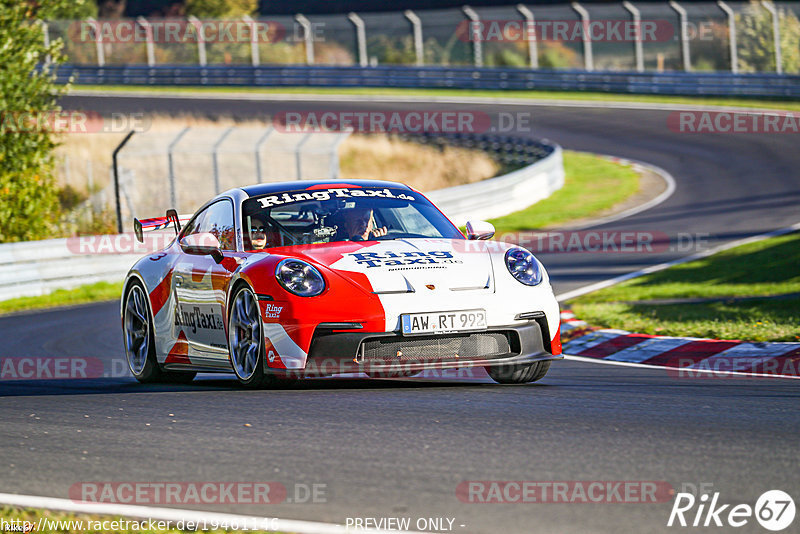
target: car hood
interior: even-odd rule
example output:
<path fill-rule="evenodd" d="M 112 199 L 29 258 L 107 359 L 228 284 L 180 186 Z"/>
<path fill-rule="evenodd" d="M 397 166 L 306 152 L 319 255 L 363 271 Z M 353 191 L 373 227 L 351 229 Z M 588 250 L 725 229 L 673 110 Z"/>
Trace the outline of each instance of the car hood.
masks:
<path fill-rule="evenodd" d="M 349 272 L 364 274 L 371 287 L 365 288 L 376 294 L 409 293 L 423 290 L 427 287 L 457 291 L 493 291 L 493 272 L 491 259 L 486 242 L 444 239 L 397 239 L 384 241 L 341 244 L 347 246 L 323 247 L 303 250 L 303 254 L 310 259 L 327 267 L 352 280 L 364 278 L 348 276 Z"/>

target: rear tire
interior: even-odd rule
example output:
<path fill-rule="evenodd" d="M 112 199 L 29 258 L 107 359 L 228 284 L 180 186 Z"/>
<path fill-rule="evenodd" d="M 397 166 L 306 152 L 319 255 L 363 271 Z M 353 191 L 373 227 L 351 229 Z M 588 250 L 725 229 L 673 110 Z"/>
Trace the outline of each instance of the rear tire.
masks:
<path fill-rule="evenodd" d="M 534 362 L 530 364 L 506 365 L 486 367 L 486 371 L 495 382 L 502 384 L 520 384 L 534 382 L 539 380 L 544 377 L 549 369 L 551 362 L 548 360 Z"/>
<path fill-rule="evenodd" d="M 141 383 L 163 383 L 186 384 L 191 382 L 196 376 L 196 372 L 163 371 L 158 363 L 155 348 L 155 334 L 150 307 L 147 303 L 148 296 L 141 282 L 135 280 L 129 287 L 126 294 L 123 321 L 123 332 L 127 361 L 132 374 Z"/>
<path fill-rule="evenodd" d="M 152 383 L 160 381 L 162 377 L 162 372 L 157 361 L 155 349 L 153 323 L 149 306 L 146 302 L 148 298 L 143 285 L 136 279 L 129 287 L 125 296 L 125 304 L 123 312 L 123 333 L 127 363 L 132 374 L 140 383 Z"/>

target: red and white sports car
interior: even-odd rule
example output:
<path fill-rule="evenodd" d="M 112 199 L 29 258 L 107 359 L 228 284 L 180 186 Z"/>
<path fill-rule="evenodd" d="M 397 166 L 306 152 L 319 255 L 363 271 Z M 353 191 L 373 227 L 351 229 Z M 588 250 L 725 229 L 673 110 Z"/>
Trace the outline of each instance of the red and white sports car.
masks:
<path fill-rule="evenodd" d="M 495 229 L 485 221 L 467 224 L 467 237 L 420 193 L 402 184 L 372 181 L 333 183 L 305 181 L 248 186 L 224 192 L 201 207 L 182 229 L 174 209 L 163 218 L 133 221 L 140 241 L 143 231 L 174 225 L 178 236 L 164 249 L 140 259 L 127 275 L 121 302 L 125 348 L 130 369 L 139 381 L 189 382 L 197 372 L 234 372 L 241 384 L 256 387 L 298 377 L 364 372 L 373 377 L 411 376 L 427 369 L 485 367 L 492 379 L 502 383 L 527 383 L 544 377 L 552 359 L 560 359 L 559 309 L 544 268 L 530 252 L 514 245 L 490 241 Z"/>

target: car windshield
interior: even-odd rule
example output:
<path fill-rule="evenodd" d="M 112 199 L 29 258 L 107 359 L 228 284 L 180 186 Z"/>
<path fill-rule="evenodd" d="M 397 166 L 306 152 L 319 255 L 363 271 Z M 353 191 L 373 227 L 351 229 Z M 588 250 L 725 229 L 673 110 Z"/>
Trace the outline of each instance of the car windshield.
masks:
<path fill-rule="evenodd" d="M 406 189 L 362 187 L 288 191 L 250 198 L 243 203 L 243 225 L 246 250 L 257 250 L 281 246 L 349 241 L 362 241 L 407 238 L 435 238 L 464 239 L 458 229 L 421 194 Z"/>

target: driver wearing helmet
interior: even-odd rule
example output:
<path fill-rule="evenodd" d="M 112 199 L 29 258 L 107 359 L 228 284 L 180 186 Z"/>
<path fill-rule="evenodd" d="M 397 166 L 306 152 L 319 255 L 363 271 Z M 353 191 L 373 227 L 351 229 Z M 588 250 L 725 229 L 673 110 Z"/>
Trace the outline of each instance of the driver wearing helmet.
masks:
<path fill-rule="evenodd" d="M 376 229 L 372 208 L 356 206 L 343 209 L 341 213 L 342 220 L 342 224 L 336 237 L 341 240 L 360 241 L 365 241 L 384 236 L 389 232 L 385 226 Z"/>

